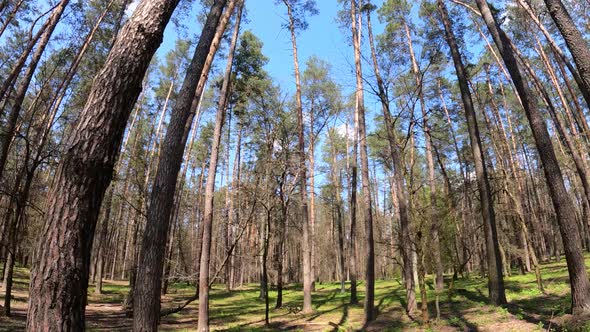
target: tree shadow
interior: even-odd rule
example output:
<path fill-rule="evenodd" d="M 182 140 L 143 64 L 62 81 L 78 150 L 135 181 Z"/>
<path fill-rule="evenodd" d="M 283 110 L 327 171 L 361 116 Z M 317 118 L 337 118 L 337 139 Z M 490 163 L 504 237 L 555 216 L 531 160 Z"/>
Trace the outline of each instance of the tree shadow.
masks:
<path fill-rule="evenodd" d="M 334 328 L 330 331 L 336 332 L 339 331 L 340 327 L 341 326 L 346 323 L 347 319 L 348 321 L 349 311 L 349 305 L 347 304 L 343 306 L 343 313 L 341 318 L 339 322 L 337 323 L 329 322 L 328 324 Z"/>
<path fill-rule="evenodd" d="M 550 326 L 559 330 L 560 326 L 553 321 L 551 321 L 552 317 L 562 316 L 569 310 L 570 296 L 561 296 L 544 294 L 536 297 L 510 301 L 512 302 L 505 306 L 510 313 L 533 324 L 543 324 L 544 328 L 548 329 Z"/>
<path fill-rule="evenodd" d="M 478 331 L 478 326 L 465 318 L 464 314 L 460 308 L 462 305 L 459 301 L 451 301 L 447 304 L 449 304 L 449 311 L 450 315 L 447 319 L 451 325 L 461 328 L 465 331 L 471 332 L 472 331 Z"/>
<path fill-rule="evenodd" d="M 327 294 L 323 299 L 316 302 L 317 303 L 316 308 L 319 309 L 320 307 L 334 299 L 339 292 L 340 294 L 340 290 L 338 289 L 336 289 Z"/>

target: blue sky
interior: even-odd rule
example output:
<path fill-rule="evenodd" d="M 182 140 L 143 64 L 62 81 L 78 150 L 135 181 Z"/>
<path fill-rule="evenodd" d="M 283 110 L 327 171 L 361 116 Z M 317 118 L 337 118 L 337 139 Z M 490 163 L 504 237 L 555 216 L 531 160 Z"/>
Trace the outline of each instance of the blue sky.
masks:
<path fill-rule="evenodd" d="M 336 0 L 316 0 L 319 11 L 318 15 L 308 17 L 309 26 L 307 30 L 299 32 L 297 38 L 300 67 L 302 72 L 305 68 L 305 62 L 310 56 L 315 55 L 330 62 L 333 67 L 334 79 L 342 85 L 345 91 L 350 91 L 354 90 L 353 59 L 353 50 L 346 40 L 348 32 L 341 31 L 336 20 L 336 16 L 341 7 Z M 247 16 L 247 23 L 242 25 L 242 31 L 250 30 L 264 42 L 263 52 L 269 59 L 266 69 L 283 90 L 291 92 L 294 90 L 294 81 L 292 51 L 291 41 L 289 31 L 282 26 L 287 22 L 286 10 L 282 3 L 276 5 L 275 0 L 246 0 Z M 158 52 L 161 56 L 173 47 L 178 33 L 171 23 L 166 30 L 164 42 Z M 189 34 L 199 34 L 200 27 L 195 24 L 188 23 Z M 193 8 L 192 13 L 187 16 L 185 21 L 190 22 L 194 20 L 195 14 L 201 8 Z M 376 35 L 380 32 L 380 25 L 375 17 L 374 22 Z M 373 3 L 378 6 L 382 5 L 383 0 L 377 0 Z M 135 7 L 132 3 L 131 10 Z"/>
<path fill-rule="evenodd" d="M 336 80 L 341 82 L 354 77 L 351 72 L 352 49 L 345 41 L 345 36 L 335 21 L 337 13 L 340 8 L 336 0 L 321 0 L 317 2 L 319 14 L 308 18 L 309 28 L 304 31 L 300 31 L 297 39 L 300 65 L 304 67 L 305 61 L 314 54 L 328 61 L 332 64 Z M 281 26 L 288 22 L 284 5 L 275 5 L 273 0 L 249 0 L 247 4 L 249 21 L 245 28 L 253 31 L 264 43 L 264 54 L 270 58 L 267 69 L 283 88 L 290 90 L 289 86 L 294 86 L 291 39 L 289 31 Z"/>

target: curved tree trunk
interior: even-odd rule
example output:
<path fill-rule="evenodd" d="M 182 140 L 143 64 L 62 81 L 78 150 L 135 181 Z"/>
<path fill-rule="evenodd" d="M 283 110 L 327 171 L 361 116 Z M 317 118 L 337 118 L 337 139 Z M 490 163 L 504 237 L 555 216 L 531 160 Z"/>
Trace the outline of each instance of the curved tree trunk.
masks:
<path fill-rule="evenodd" d="M 468 79 L 454 34 L 449 16 L 443 0 L 437 0 L 438 8 L 445 31 L 445 37 L 451 51 L 456 73 L 458 80 L 466 118 L 474 161 L 484 223 L 485 243 L 487 254 L 488 280 L 488 286 L 489 296 L 492 303 L 499 305 L 506 303 L 504 284 L 502 272 L 502 260 L 500 254 L 499 244 L 495 220 L 495 215 L 492 197 L 481 140 L 474 107 L 468 84 Z"/>
<path fill-rule="evenodd" d="M 80 120 L 66 141 L 66 148 L 49 192 L 45 225 L 41 233 L 35 256 L 38 260 L 34 264 L 31 274 L 30 293 L 27 318 L 27 331 L 57 330 L 62 331 L 79 331 L 85 329 L 85 312 L 90 255 L 98 213 L 105 192 L 110 182 L 127 121 L 133 106 L 141 90 L 141 83 L 153 55 L 162 41 L 164 29 L 179 0 L 144 0 L 138 6 L 134 14 L 122 29 L 102 69 L 95 78 Z"/>
<path fill-rule="evenodd" d="M 152 190 L 149 199 L 150 204 L 147 214 L 147 221 L 139 257 L 137 286 L 134 295 L 134 330 L 141 331 L 155 331 L 159 320 L 161 287 L 165 250 L 167 241 L 172 209 L 174 204 L 174 194 L 179 173 L 188 132 L 191 125 L 188 121 L 191 116 L 191 106 L 194 100 L 198 100 L 195 94 L 198 85 L 218 27 L 220 23 L 223 10 L 228 0 L 216 0 L 211 7 L 205 23 L 174 107 L 171 114 L 168 128 L 160 149 L 161 152 Z"/>
<path fill-rule="evenodd" d="M 576 225 L 575 207 L 567 192 L 561 170 L 546 125 L 533 96 L 521 73 L 509 38 L 495 20 L 485 0 L 476 0 L 479 9 L 491 35 L 497 46 L 515 85 L 517 91 L 522 101 L 535 141 L 543 167 L 553 205 L 557 215 L 557 220 L 563 242 L 568 267 L 572 297 L 572 310 L 575 315 L 590 311 L 590 284 L 584 262 L 579 234 Z"/>
<path fill-rule="evenodd" d="M 569 14 L 561 0 L 544 0 L 550 14 L 564 39 L 573 58 L 575 64 L 580 76 L 581 80 L 577 82 L 585 98 L 590 98 L 590 50 L 589 45 Z M 590 99 L 585 101 L 590 105 Z"/>
<path fill-rule="evenodd" d="M 209 275 L 213 217 L 213 210 L 215 183 L 219 152 L 221 143 L 222 129 L 225 121 L 230 91 L 233 60 L 239 33 L 241 15 L 243 8 L 243 1 L 240 1 L 240 5 L 238 9 L 237 17 L 228 53 L 227 62 L 219 99 L 217 106 L 217 110 L 208 174 L 205 190 L 205 197 L 202 240 L 199 273 L 199 304 L 198 331 L 203 332 L 209 331 Z M 234 2 L 227 10 L 233 11 Z"/>

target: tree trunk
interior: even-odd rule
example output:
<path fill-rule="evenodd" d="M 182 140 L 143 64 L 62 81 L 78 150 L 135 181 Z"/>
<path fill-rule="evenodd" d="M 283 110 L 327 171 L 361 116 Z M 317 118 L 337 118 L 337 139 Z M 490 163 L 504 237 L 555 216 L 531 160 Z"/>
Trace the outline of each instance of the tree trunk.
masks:
<path fill-rule="evenodd" d="M 19 1 L 15 3 L 13 8 L 10 13 L 6 16 L 2 25 L 0 28 L 0 37 L 2 36 L 6 29 L 10 24 L 21 7 L 24 2 L 24 0 L 17 0 Z"/>
<path fill-rule="evenodd" d="M 155 0 L 141 2 L 121 31 L 102 69 L 95 78 L 81 117 L 66 142 L 67 146 L 49 192 L 47 217 L 35 254 L 38 260 L 33 264 L 27 320 L 27 331 L 49 330 L 76 331 L 85 329 L 85 310 L 91 247 L 99 210 L 105 192 L 110 182 L 128 117 L 140 92 L 142 80 L 152 57 L 162 40 L 164 29 L 179 0 Z"/>
<path fill-rule="evenodd" d="M 303 113 L 302 104 L 300 76 L 295 27 L 295 18 L 289 1 L 283 0 L 288 11 L 289 25 L 293 50 L 293 58 L 296 87 L 296 103 L 298 131 L 299 174 L 299 179 L 301 206 L 303 254 L 302 265 L 303 263 L 303 313 L 312 313 L 312 299 L 311 295 L 313 279 L 312 280 L 311 243 L 311 238 L 310 231 L 307 186 L 306 157 L 305 149 Z"/>
<path fill-rule="evenodd" d="M 521 74 L 517 61 L 511 46 L 511 42 L 509 38 L 497 23 L 487 4 L 484 0 L 476 0 L 479 9 L 507 67 L 521 99 L 530 125 L 544 170 L 552 201 L 555 209 L 567 260 L 572 294 L 572 310 L 575 315 L 590 311 L 590 284 L 584 262 L 579 234 L 576 227 L 575 208 L 567 192 L 562 175 L 545 122 L 532 95 L 530 90 Z"/>
<path fill-rule="evenodd" d="M 243 1 L 240 1 L 236 23 L 229 50 L 225 72 L 218 103 L 213 140 L 211 150 L 211 154 L 205 191 L 205 200 L 203 226 L 202 247 L 201 251 L 199 275 L 199 303 L 198 332 L 205 332 L 209 331 L 209 278 L 210 256 L 212 234 L 214 193 L 215 189 L 215 182 L 222 131 L 227 108 L 230 90 L 233 59 L 239 33 L 239 29 L 241 14 L 243 7 Z M 233 1 L 227 9 L 233 11 L 234 2 Z"/>
<path fill-rule="evenodd" d="M 159 320 L 160 306 L 161 282 L 165 251 L 174 200 L 174 194 L 182 160 L 186 141 L 185 128 L 192 126 L 186 123 L 190 115 L 191 105 L 195 97 L 195 92 L 204 69 L 206 59 L 208 55 L 227 0 L 216 0 L 210 10 L 189 66 L 175 105 L 170 116 L 170 122 L 164 139 L 161 146 L 161 152 L 150 198 L 146 227 L 143 238 L 138 269 L 137 287 L 134 296 L 134 330 L 141 331 L 155 331 Z"/>
<path fill-rule="evenodd" d="M 367 146 L 367 138 L 365 120 L 365 113 L 361 61 L 361 51 L 360 46 L 361 40 L 359 32 L 357 30 L 357 6 L 355 1 L 351 0 L 351 14 L 352 23 L 351 27 L 352 31 L 353 45 L 355 56 L 356 78 L 356 100 L 358 112 L 358 131 L 361 166 L 361 181 L 363 193 L 366 244 L 367 256 L 366 260 L 365 281 L 364 323 L 365 325 L 375 319 L 374 304 L 375 272 L 375 260 L 373 228 L 373 204 L 371 195 Z"/>
<path fill-rule="evenodd" d="M 476 114 L 468 84 L 468 79 L 454 34 L 447 10 L 443 0 L 437 0 L 438 8 L 445 30 L 445 37 L 450 49 L 454 64 L 461 92 L 469 134 L 474 161 L 484 223 L 485 244 L 487 255 L 488 277 L 488 289 L 491 302 L 497 305 L 501 305 L 506 303 L 504 284 L 502 272 L 502 260 L 500 254 L 492 196 L 485 161 L 484 152 L 482 145 L 476 118 Z"/>
<path fill-rule="evenodd" d="M 102 283 L 106 252 L 107 241 L 108 227 L 110 220 L 111 209 L 113 196 L 114 187 L 115 183 L 112 183 L 106 197 L 105 204 L 105 210 L 103 218 L 101 227 L 101 231 L 99 235 L 99 247 L 96 253 L 98 257 L 97 268 L 97 279 L 95 287 L 95 294 L 102 294 Z"/>
<path fill-rule="evenodd" d="M 345 269 L 344 237 L 342 214 L 342 208 L 343 206 L 341 194 L 341 189 L 340 170 L 337 163 L 336 143 L 333 137 L 329 137 L 332 148 L 331 154 L 332 154 L 331 172 L 332 176 L 332 180 L 334 187 L 335 210 L 338 236 L 338 253 L 340 285 L 340 292 L 345 293 L 345 284 L 346 280 Z"/>

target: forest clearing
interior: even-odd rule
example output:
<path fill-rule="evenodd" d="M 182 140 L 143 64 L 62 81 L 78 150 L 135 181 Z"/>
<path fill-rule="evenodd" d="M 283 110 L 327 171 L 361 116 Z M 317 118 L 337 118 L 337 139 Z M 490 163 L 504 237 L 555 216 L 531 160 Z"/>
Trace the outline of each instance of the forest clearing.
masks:
<path fill-rule="evenodd" d="M 544 277 L 545 293 L 539 292 L 533 275 L 521 276 L 514 270 L 512 276 L 506 278 L 506 292 L 508 304 L 502 307 L 490 305 L 486 295 L 485 279 L 475 276 L 465 279 L 459 279 L 455 282 L 453 291 L 447 290 L 441 295 L 441 319 L 426 325 L 420 324 L 420 317 L 410 318 L 404 310 L 404 291 L 400 280 L 380 280 L 376 282 L 375 294 L 377 313 L 375 321 L 366 326 L 366 331 L 514 331 L 586 331 L 590 325 L 571 320 L 571 315 L 566 315 L 569 305 L 566 265 L 563 261 L 543 264 L 542 271 Z M 259 298 L 259 290 L 256 284 L 245 285 L 228 293 L 222 285 L 215 284 L 210 291 L 211 329 L 218 331 L 348 331 L 361 330 L 363 311 L 361 305 L 350 305 L 346 292 L 342 293 L 337 283 L 318 284 L 313 296 L 314 310 L 312 314 L 301 314 L 301 285 L 290 285 L 285 288 L 284 307 L 280 309 L 270 308 L 270 325 L 265 327 L 264 322 L 265 309 L 264 300 Z M 129 331 L 132 327 L 132 319 L 126 317 L 122 305 L 128 286 L 125 282 L 105 281 L 103 295 L 90 295 L 87 313 L 87 331 Z M 14 313 L 12 318 L 0 318 L 0 331 L 19 331 L 24 329 L 25 323 L 28 275 L 25 269 L 17 268 Z M 198 305 L 194 302 L 181 311 L 163 318 L 159 326 L 162 331 L 195 331 Z M 194 294 L 194 287 L 183 283 L 170 284 L 170 291 L 162 300 L 164 309 L 181 305 Z M 434 294 L 433 279 L 430 275 L 427 286 L 432 299 Z M 276 300 L 275 289 L 271 287 L 270 300 L 273 304 Z M 362 301 L 363 295 L 362 289 L 359 296 Z M 428 306 L 435 306 L 432 300 Z M 590 254 L 585 261 L 590 262 Z"/>
<path fill-rule="evenodd" d="M 590 0 L 0 0 L 0 300 L 0 330 L 37 332 L 124 331 L 407 331 L 590 331 Z"/>

